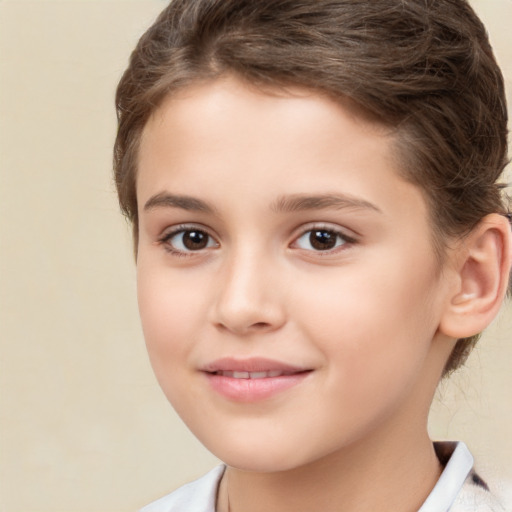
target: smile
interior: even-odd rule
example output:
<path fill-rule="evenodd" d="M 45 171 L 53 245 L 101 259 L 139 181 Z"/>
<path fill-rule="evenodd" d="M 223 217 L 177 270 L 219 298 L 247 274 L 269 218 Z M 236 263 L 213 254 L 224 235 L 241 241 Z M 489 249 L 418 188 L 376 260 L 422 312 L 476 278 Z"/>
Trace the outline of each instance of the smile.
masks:
<path fill-rule="evenodd" d="M 237 371 L 221 371 L 215 372 L 215 375 L 220 375 L 224 377 L 228 377 L 238 379 L 259 379 L 279 377 L 285 375 L 290 375 L 293 373 L 287 373 L 282 371 L 276 370 L 271 371 L 261 371 L 257 372 Z"/>
<path fill-rule="evenodd" d="M 212 362 L 201 369 L 211 387 L 215 392 L 230 401 L 251 403 L 265 400 L 273 397 L 301 383 L 311 374 L 313 370 L 297 366 L 293 366 L 282 362 L 261 358 L 241 359 L 231 358 L 223 358 Z"/>

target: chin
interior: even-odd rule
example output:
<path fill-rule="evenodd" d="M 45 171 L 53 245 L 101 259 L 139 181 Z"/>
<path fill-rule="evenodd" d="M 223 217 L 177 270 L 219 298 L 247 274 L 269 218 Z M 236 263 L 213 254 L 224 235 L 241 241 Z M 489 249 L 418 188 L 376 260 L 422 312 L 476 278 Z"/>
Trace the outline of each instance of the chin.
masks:
<path fill-rule="evenodd" d="M 226 465 L 237 469 L 241 471 L 260 473 L 271 473 L 288 471 L 303 465 L 304 462 L 292 460 L 288 458 L 283 458 L 283 454 L 276 455 L 275 453 L 271 454 L 251 453 L 230 453 L 228 454 L 217 454 L 218 457 L 222 455 L 221 459 Z"/>
<path fill-rule="evenodd" d="M 214 439 L 202 440 L 207 449 L 228 466 L 235 468 L 242 471 L 263 473 L 286 472 L 307 465 L 324 456 L 325 452 L 318 447 L 318 454 L 314 448 L 304 443 L 297 444 L 295 439 L 288 443 L 283 439 L 279 440 L 259 439 L 249 436 L 240 436 L 240 439 L 234 439 L 235 435 L 222 440 L 218 437 Z M 309 453 L 305 452 L 307 447 Z"/>

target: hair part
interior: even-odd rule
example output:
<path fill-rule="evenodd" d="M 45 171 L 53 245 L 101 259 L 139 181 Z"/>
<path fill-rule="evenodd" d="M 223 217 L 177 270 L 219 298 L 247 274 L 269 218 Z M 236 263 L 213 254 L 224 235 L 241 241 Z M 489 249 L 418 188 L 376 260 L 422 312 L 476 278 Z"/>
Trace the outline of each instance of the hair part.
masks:
<path fill-rule="evenodd" d="M 466 0 L 257 0 L 173 0 L 141 38 L 120 81 L 116 96 L 118 130 L 114 151 L 114 171 L 121 209 L 133 226 L 135 252 L 138 241 L 138 224 L 136 184 L 139 143 L 147 121 L 168 95 L 199 81 L 210 81 L 230 73 L 249 83 L 274 88 L 289 85 L 302 86 L 328 95 L 334 99 L 349 99 L 395 132 L 397 167 L 402 177 L 421 188 L 429 208 L 436 254 L 442 255 L 449 240 L 467 235 L 488 213 L 507 214 L 508 209 L 502 196 L 499 178 L 507 163 L 507 111 L 502 74 L 496 62 L 483 25 Z M 446 375 L 463 364 L 479 335 L 459 340 L 445 368 Z"/>

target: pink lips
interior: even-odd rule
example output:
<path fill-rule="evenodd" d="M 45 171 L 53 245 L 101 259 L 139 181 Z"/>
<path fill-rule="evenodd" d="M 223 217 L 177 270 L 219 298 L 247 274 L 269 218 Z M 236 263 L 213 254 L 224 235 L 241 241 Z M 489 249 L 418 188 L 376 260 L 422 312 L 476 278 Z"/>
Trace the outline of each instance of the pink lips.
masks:
<path fill-rule="evenodd" d="M 278 361 L 262 358 L 239 359 L 229 358 L 224 358 L 213 361 L 201 369 L 205 374 L 213 389 L 230 400 L 241 402 L 253 402 L 269 398 L 300 383 L 310 374 L 311 370 L 289 365 Z"/>

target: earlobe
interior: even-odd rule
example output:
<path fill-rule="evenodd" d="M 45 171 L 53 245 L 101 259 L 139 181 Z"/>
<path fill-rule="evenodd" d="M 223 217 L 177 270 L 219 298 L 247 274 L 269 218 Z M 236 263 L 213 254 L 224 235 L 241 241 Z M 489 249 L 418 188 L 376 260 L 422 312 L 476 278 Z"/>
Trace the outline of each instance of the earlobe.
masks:
<path fill-rule="evenodd" d="M 498 214 L 490 214 L 483 219 L 464 240 L 456 250 L 455 259 L 457 263 L 455 285 L 452 289 L 440 325 L 440 331 L 449 336 L 456 339 L 469 337 L 479 333 L 487 327 L 498 313 L 507 289 L 512 257 L 511 236 L 510 225 L 507 218 Z"/>

